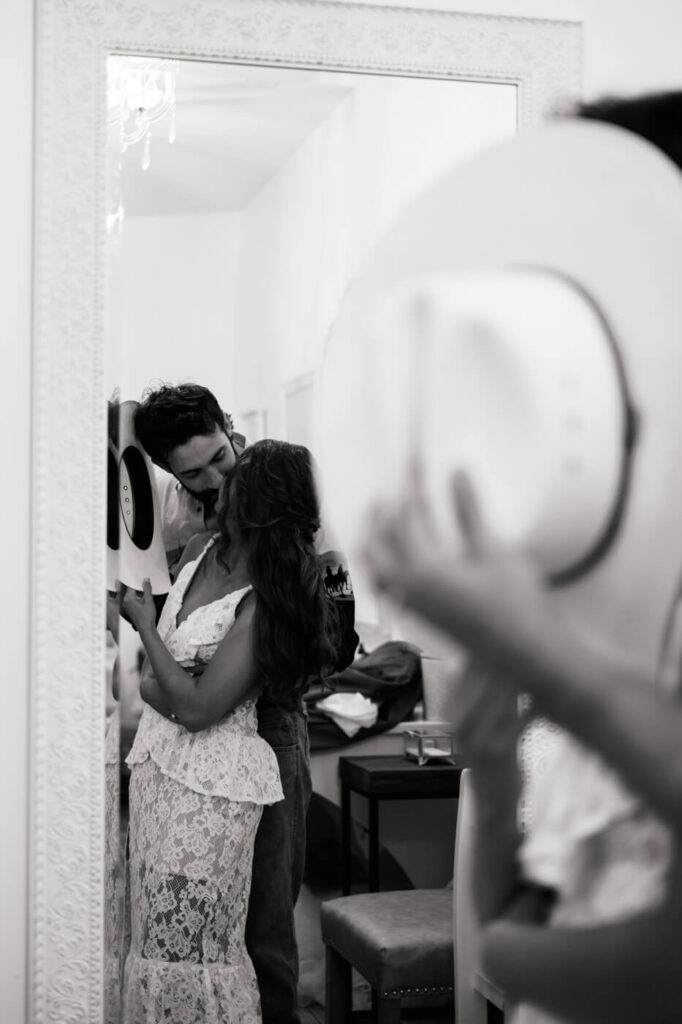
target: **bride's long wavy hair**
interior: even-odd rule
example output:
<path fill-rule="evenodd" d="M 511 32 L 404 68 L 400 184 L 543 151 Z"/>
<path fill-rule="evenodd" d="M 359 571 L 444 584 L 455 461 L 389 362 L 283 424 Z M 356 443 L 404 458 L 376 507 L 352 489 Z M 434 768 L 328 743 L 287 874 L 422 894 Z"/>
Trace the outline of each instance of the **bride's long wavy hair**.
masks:
<path fill-rule="evenodd" d="M 248 572 L 257 598 L 254 616 L 254 655 L 263 684 L 263 694 L 288 710 L 296 707 L 311 677 L 319 678 L 333 670 L 339 638 L 338 618 L 333 600 L 327 594 L 314 541 L 320 525 L 319 506 L 309 450 L 304 446 L 264 439 L 248 447 L 224 482 L 217 510 L 221 556 L 229 563 L 230 532 L 237 530 L 246 548 Z"/>

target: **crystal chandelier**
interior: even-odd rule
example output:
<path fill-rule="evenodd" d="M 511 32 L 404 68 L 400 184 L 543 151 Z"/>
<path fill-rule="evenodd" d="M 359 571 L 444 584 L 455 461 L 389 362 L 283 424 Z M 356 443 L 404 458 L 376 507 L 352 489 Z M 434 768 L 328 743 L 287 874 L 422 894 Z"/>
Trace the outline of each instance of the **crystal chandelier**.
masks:
<path fill-rule="evenodd" d="M 169 113 L 168 141 L 172 143 L 175 137 L 175 92 L 177 68 L 177 61 L 165 59 L 112 56 L 108 60 L 108 103 L 110 124 L 119 129 L 121 153 L 137 142 L 143 141 L 143 148 L 141 166 L 146 170 L 150 163 L 151 126 Z"/>
<path fill-rule="evenodd" d="M 121 229 L 124 212 L 120 192 L 123 154 L 133 145 L 142 142 L 141 166 L 144 171 L 150 167 L 152 126 L 168 116 L 167 138 L 170 144 L 175 140 L 175 119 L 177 60 L 120 56 L 109 56 L 107 64 L 107 97 L 110 143 L 114 147 L 112 171 L 114 180 L 111 187 L 110 210 L 107 220 L 109 230 Z"/>

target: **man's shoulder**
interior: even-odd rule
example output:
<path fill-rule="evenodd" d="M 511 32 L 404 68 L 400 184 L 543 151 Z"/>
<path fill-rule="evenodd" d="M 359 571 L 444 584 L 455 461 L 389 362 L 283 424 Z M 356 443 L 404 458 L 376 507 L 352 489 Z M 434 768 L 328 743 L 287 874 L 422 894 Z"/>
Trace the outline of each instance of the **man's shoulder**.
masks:
<path fill-rule="evenodd" d="M 176 492 L 179 487 L 179 483 L 173 475 L 155 465 L 153 467 L 154 477 L 154 481 L 159 498 L 163 500 L 172 492 Z"/>
<path fill-rule="evenodd" d="M 155 481 L 164 545 L 170 567 L 176 566 L 189 539 L 196 533 L 205 529 L 202 508 L 182 484 L 173 476 L 155 467 Z"/>
<path fill-rule="evenodd" d="M 191 503 L 197 502 L 190 493 L 174 476 L 158 467 L 154 467 L 155 485 L 160 505 L 164 519 L 173 518 L 178 510 L 185 511 Z"/>

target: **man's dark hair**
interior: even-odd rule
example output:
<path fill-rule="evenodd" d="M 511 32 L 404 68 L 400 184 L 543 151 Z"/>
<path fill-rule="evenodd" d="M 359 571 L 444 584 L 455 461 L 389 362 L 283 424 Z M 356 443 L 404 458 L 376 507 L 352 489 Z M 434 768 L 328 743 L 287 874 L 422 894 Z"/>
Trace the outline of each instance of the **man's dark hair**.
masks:
<path fill-rule="evenodd" d="M 167 466 L 169 454 L 177 447 L 183 445 L 196 436 L 211 434 L 217 429 L 226 430 L 226 419 L 215 396 L 207 388 L 197 384 L 187 383 L 175 386 L 164 384 L 157 388 L 147 390 L 135 412 L 134 419 L 135 431 L 138 439 L 151 459 L 162 466 Z"/>
<path fill-rule="evenodd" d="M 636 96 L 631 98 L 606 97 L 594 102 L 579 104 L 574 113 L 582 118 L 607 122 L 637 134 L 656 146 L 664 153 L 682 170 L 682 91 L 671 91 Z"/>

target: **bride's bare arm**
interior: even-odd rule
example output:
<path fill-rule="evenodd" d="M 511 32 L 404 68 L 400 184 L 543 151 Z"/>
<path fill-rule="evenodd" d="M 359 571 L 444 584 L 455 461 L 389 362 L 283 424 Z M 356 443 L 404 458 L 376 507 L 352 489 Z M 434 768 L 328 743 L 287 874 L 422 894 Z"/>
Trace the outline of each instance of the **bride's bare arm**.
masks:
<path fill-rule="evenodd" d="M 155 677 L 148 658 L 145 657 L 140 676 L 140 695 L 143 701 L 148 704 L 155 710 L 164 717 L 171 718 L 175 716 L 164 694 Z"/>
<path fill-rule="evenodd" d="M 517 709 L 518 700 L 516 690 L 506 680 L 492 676 L 481 664 L 472 661 L 462 675 L 452 683 L 456 690 L 454 705 L 457 714 L 451 724 L 457 743 L 470 768 L 473 799 L 475 850 L 473 856 L 473 894 L 478 918 L 484 924 L 507 909 L 518 890 L 517 854 L 520 842 L 517 815 L 520 786 L 520 776 L 517 755 L 517 742 L 521 725 Z"/>
<path fill-rule="evenodd" d="M 175 661 L 160 637 L 156 628 L 154 604 L 149 585 L 146 581 L 142 597 L 128 593 L 124 599 L 129 615 L 134 621 L 145 649 L 153 675 L 146 674 L 141 683 L 141 696 L 153 706 L 155 701 L 160 705 L 162 714 L 171 715 L 191 732 L 199 731 L 217 722 L 226 714 L 248 697 L 257 693 L 255 660 L 253 655 L 252 640 L 253 617 L 255 609 L 255 595 L 249 593 L 242 602 L 234 624 L 218 647 L 213 657 L 201 675 L 195 679 L 191 670 L 186 670 Z"/>

